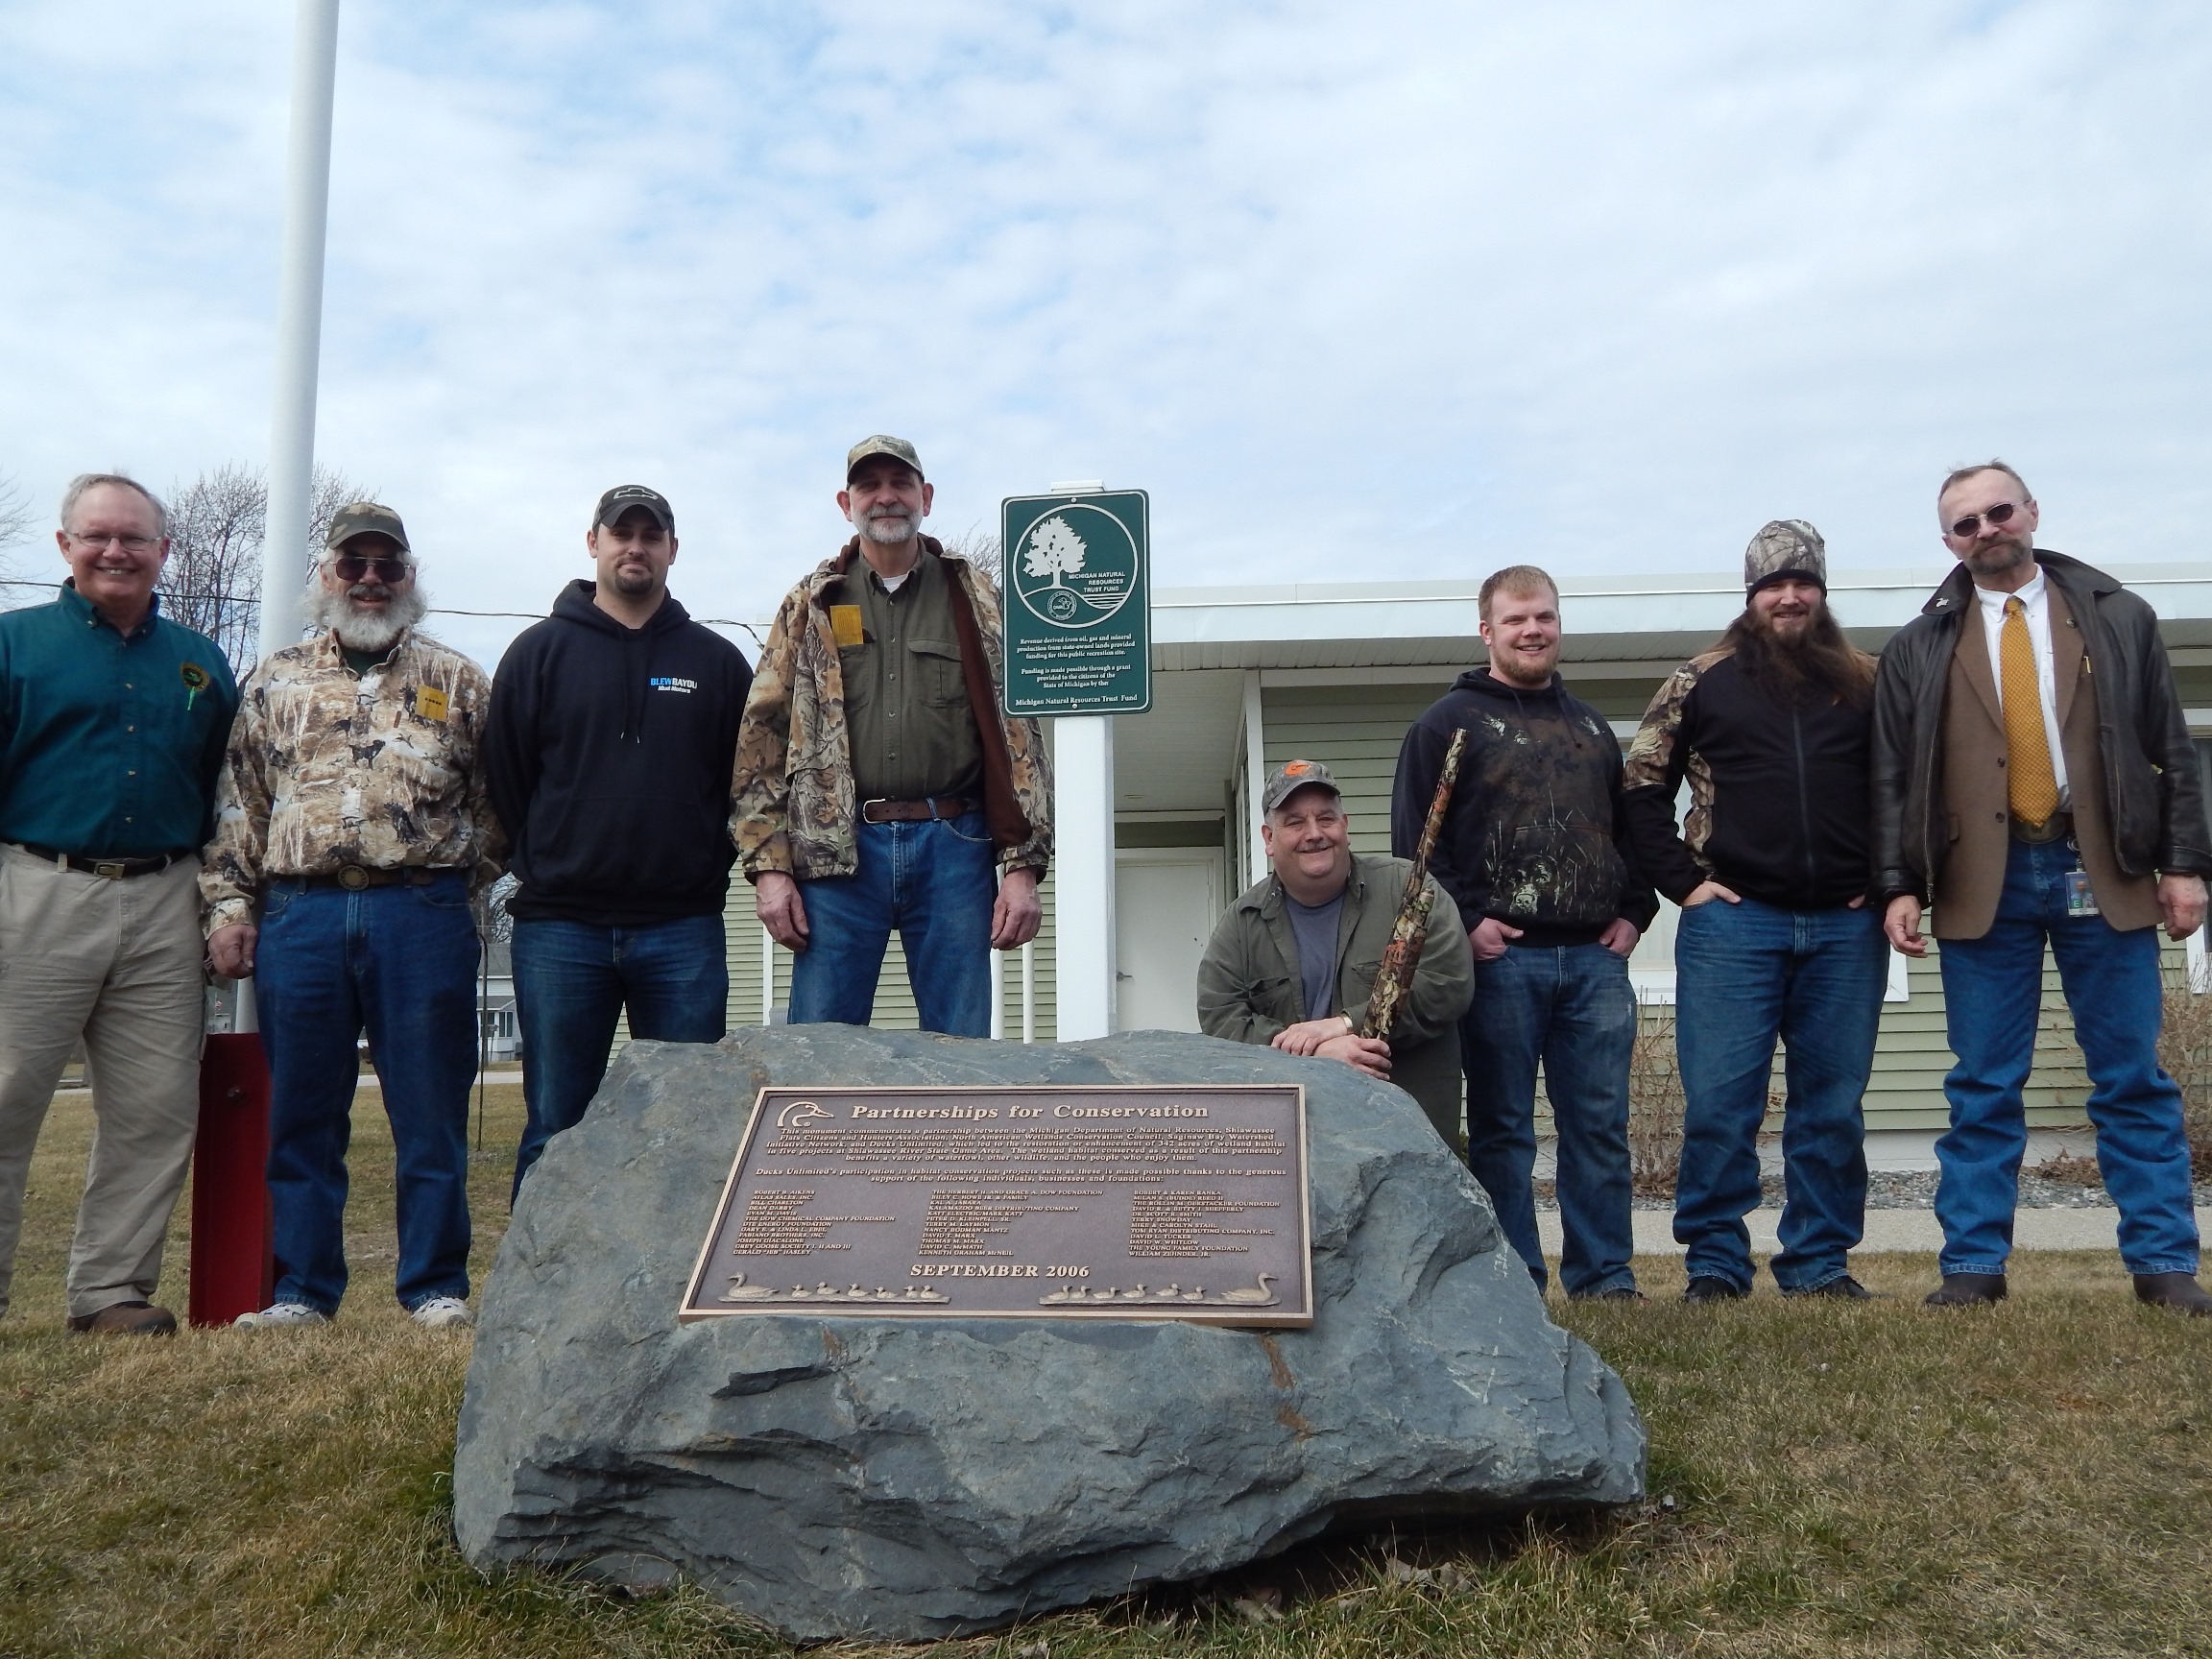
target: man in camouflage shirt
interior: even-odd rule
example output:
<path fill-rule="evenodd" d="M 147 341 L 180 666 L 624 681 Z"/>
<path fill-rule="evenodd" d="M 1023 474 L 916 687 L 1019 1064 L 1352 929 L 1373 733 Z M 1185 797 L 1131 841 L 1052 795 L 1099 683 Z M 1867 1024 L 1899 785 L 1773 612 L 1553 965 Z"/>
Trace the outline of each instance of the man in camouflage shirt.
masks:
<path fill-rule="evenodd" d="M 890 929 L 899 928 L 924 1029 L 987 1037 L 991 1020 L 987 947 L 1013 950 L 1035 936 L 1042 913 L 1037 889 L 1051 850 L 1049 766 L 1036 721 L 1002 717 L 997 700 L 1003 653 L 998 596 L 987 576 L 919 531 L 934 498 L 912 444 L 878 435 L 853 447 L 838 503 L 856 535 L 785 597 L 762 652 L 738 736 L 732 828 L 744 874 L 757 884 L 757 910 L 775 940 L 798 953 L 792 975 L 790 1022 L 868 1023 Z"/>
<path fill-rule="evenodd" d="M 397 1155 L 398 1299 L 420 1325 L 469 1324 L 466 1118 L 477 1053 L 475 981 L 479 946 L 470 897 L 498 875 L 505 841 L 489 807 L 480 748 L 491 681 L 474 662 L 414 630 L 426 611 L 402 520 L 387 506 L 357 502 L 335 515 L 309 603 L 319 635 L 264 660 L 247 681 L 217 795 L 216 830 L 201 878 L 212 966 L 227 977 L 254 977 L 273 1082 L 270 1167 L 278 1275 L 274 1305 L 238 1322 L 254 1328 L 323 1323 L 335 1312 L 348 1282 L 342 1234 L 351 1109 L 358 1081 L 357 1042 L 366 1028 Z"/>
<path fill-rule="evenodd" d="M 1792 519 L 1767 523 L 1745 550 L 1746 608 L 1715 647 L 1684 663 L 1655 694 L 1627 754 L 1622 804 L 1642 868 L 1681 909 L 1676 938 L 1676 1042 L 1687 1105 L 1672 1232 L 1687 1250 L 1687 1301 L 1706 1304 L 1747 1296 L 1755 1271 L 1744 1218 L 1762 1198 L 1758 1144 L 1777 1040 L 1788 1049 L 1783 1143 L 1786 1199 L 1771 1273 L 1786 1296 L 1867 1297 L 1848 1269 L 1848 1253 L 1862 1238 L 1866 1184 L 1862 1099 L 1870 1075 L 1887 972 L 1879 917 L 1868 907 L 1872 661 L 1850 645 L 1827 604 L 1824 543 L 1812 524 Z M 1678 831 L 1674 805 L 1685 781 L 1692 800 Z"/>

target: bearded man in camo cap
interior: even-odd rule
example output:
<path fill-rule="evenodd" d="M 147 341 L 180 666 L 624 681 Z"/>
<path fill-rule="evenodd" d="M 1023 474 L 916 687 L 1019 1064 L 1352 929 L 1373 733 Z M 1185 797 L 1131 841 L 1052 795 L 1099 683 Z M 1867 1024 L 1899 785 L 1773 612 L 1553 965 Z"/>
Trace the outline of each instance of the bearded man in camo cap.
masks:
<path fill-rule="evenodd" d="M 471 897 L 499 875 L 505 841 L 489 804 L 482 740 L 492 684 L 477 663 L 417 631 L 426 608 L 401 518 L 380 503 L 353 503 L 334 516 L 308 602 L 317 636 L 267 657 L 247 680 L 218 791 L 216 827 L 201 878 L 212 967 L 225 977 L 254 977 L 273 1086 L 269 1172 L 278 1272 L 273 1306 L 237 1321 L 250 1329 L 323 1324 L 336 1311 L 348 1281 L 343 1242 L 347 1151 L 359 1070 L 356 1045 L 366 1029 L 397 1153 L 398 1252 L 396 1293 L 420 1326 L 469 1325 L 466 1112 L 477 1057 L 475 984 L 479 947 Z"/>
<path fill-rule="evenodd" d="M 1689 1302 L 1738 1300 L 1750 1292 L 1753 1271 L 1744 1218 L 1762 1196 L 1757 1147 L 1777 1038 L 1788 1047 L 1784 1141 L 1786 1202 L 1772 1272 L 1785 1296 L 1868 1297 L 1848 1270 L 1848 1251 L 1862 1238 L 1866 1185 L 1862 1099 L 1870 1073 L 1887 965 L 1880 917 L 1868 903 L 1872 660 L 1848 643 L 1828 606 L 1824 541 L 1810 523 L 1793 518 L 1764 525 L 1744 553 L 1745 609 L 1713 648 L 1681 666 L 1656 693 L 1627 752 L 1622 802 L 1642 866 L 1662 894 L 1682 906 L 1676 940 L 1676 1044 L 1687 1103 L 1673 1234 L 1686 1247 Z M 1678 828 L 1674 803 L 1687 779 L 1691 807 Z"/>

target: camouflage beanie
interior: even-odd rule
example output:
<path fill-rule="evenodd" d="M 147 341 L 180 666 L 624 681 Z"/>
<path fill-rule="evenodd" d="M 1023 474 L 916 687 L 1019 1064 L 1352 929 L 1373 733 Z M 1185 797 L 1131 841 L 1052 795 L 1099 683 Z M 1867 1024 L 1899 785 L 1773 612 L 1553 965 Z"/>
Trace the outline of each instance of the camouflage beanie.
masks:
<path fill-rule="evenodd" d="M 1783 579 L 1797 578 L 1814 582 L 1825 592 L 1827 589 L 1824 542 L 1818 531 L 1807 521 L 1792 519 L 1770 521 L 1760 530 L 1747 546 L 1744 558 L 1744 578 L 1747 595 Z"/>

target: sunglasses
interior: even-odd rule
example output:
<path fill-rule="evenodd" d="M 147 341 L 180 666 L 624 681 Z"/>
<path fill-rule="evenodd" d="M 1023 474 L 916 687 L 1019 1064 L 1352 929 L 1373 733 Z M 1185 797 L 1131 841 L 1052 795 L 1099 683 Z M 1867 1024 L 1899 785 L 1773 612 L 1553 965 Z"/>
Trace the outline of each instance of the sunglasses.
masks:
<path fill-rule="evenodd" d="M 1953 536 L 1961 540 L 1975 537 L 1984 521 L 1993 525 L 2003 525 L 2009 521 L 2018 510 L 2012 503 L 1998 503 L 1980 515 L 1970 515 L 1953 523 L 1950 528 Z"/>
<path fill-rule="evenodd" d="M 360 582 L 373 576 L 374 580 L 388 586 L 396 586 L 405 581 L 411 573 L 410 564 L 402 558 L 368 557 L 343 553 L 333 561 L 332 568 L 340 580 L 349 584 Z"/>

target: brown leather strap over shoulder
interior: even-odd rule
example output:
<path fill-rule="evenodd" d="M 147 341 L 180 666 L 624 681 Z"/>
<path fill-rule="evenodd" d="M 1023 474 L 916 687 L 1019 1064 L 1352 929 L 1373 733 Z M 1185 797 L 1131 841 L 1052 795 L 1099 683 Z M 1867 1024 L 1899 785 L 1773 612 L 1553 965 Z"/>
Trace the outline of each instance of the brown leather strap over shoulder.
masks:
<path fill-rule="evenodd" d="M 1002 850 L 1020 846 L 1030 838 L 1033 829 L 1021 806 L 1013 784 L 1011 761 L 994 683 L 969 590 L 957 573 L 948 568 L 946 575 L 961 656 L 964 684 L 980 736 L 986 823 L 995 845 Z M 924 543 L 929 552 L 941 554 L 941 545 L 925 537 Z"/>

